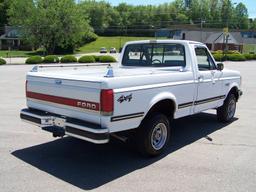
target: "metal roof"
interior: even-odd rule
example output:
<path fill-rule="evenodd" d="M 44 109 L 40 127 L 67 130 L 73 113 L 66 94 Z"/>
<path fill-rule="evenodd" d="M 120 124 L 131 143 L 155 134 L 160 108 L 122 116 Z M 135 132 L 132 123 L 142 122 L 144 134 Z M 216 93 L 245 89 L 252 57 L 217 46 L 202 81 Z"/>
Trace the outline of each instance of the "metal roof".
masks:
<path fill-rule="evenodd" d="M 209 44 L 216 43 L 214 44 L 219 43 L 223 43 L 225 40 L 225 36 L 223 32 L 218 32 L 220 33 L 214 33 L 210 35 L 207 39 L 205 43 Z M 228 43 L 231 44 L 240 44 L 236 38 L 230 33 L 228 33 Z"/>

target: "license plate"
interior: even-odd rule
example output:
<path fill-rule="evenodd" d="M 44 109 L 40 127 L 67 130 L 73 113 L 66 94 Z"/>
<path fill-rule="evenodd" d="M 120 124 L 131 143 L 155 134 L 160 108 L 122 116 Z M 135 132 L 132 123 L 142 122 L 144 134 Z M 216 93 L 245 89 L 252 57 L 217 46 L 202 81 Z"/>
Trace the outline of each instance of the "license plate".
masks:
<path fill-rule="evenodd" d="M 60 127 L 64 127 L 65 123 L 66 120 L 63 118 L 54 118 L 53 123 L 54 125 Z"/>

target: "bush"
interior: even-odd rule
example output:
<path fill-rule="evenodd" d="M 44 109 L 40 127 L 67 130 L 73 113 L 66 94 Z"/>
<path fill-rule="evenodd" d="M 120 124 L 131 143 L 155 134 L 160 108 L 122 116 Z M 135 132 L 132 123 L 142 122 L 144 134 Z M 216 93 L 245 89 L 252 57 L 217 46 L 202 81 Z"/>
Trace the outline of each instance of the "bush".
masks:
<path fill-rule="evenodd" d="M 239 54 L 241 53 L 237 50 L 228 50 L 224 51 L 224 54 Z M 212 54 L 223 54 L 223 51 L 222 50 L 219 50 L 215 51 L 211 51 Z"/>
<path fill-rule="evenodd" d="M 212 54 L 223 54 L 223 51 L 222 50 L 218 50 L 216 51 L 212 51 Z"/>
<path fill-rule="evenodd" d="M 214 59 L 217 61 L 223 61 L 224 57 L 223 58 L 223 54 L 213 54 Z"/>
<path fill-rule="evenodd" d="M 98 36 L 96 34 L 92 32 L 88 32 L 82 39 L 82 44 L 81 45 L 89 43 L 97 40 Z"/>
<path fill-rule="evenodd" d="M 103 55 L 105 56 L 100 56 L 99 61 L 102 63 L 107 63 L 116 62 L 116 59 L 113 57 L 109 55 Z"/>
<path fill-rule="evenodd" d="M 231 61 L 245 61 L 246 59 L 244 55 L 240 54 L 227 54 L 227 59 Z"/>
<path fill-rule="evenodd" d="M 236 50 L 229 50 L 225 52 L 228 54 L 240 54 L 240 52 Z"/>
<path fill-rule="evenodd" d="M 254 55 L 252 54 L 244 54 L 244 55 L 247 61 L 248 60 L 253 60 L 254 59 Z"/>
<path fill-rule="evenodd" d="M 61 58 L 61 63 L 76 63 L 77 62 L 77 58 L 75 56 L 71 55 L 67 55 Z"/>
<path fill-rule="evenodd" d="M 254 54 L 253 57 L 254 60 L 256 60 L 256 54 Z"/>
<path fill-rule="evenodd" d="M 6 64 L 6 61 L 4 59 L 0 58 L 0 65 L 2 65 Z"/>
<path fill-rule="evenodd" d="M 83 57 L 79 58 L 78 62 L 81 63 L 95 63 L 95 60 L 93 56 L 89 55 L 84 55 L 86 56 L 81 56 Z"/>
<path fill-rule="evenodd" d="M 26 64 L 39 64 L 43 63 L 43 60 L 41 56 L 33 56 L 29 57 L 26 61 Z"/>
<path fill-rule="evenodd" d="M 44 61 L 42 62 L 47 63 L 59 63 L 59 58 L 57 56 L 53 55 L 49 55 L 45 57 L 44 56 Z"/>
<path fill-rule="evenodd" d="M 93 55 L 93 56 L 95 60 L 95 62 L 100 62 L 100 56 L 98 55 Z"/>

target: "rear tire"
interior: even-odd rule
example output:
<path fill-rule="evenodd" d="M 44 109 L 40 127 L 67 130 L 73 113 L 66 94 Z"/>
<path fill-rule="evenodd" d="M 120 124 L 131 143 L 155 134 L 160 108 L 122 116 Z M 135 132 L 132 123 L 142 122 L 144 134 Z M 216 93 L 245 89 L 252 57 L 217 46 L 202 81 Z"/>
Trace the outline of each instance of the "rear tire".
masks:
<path fill-rule="evenodd" d="M 138 131 L 137 140 L 138 148 L 141 153 L 146 156 L 156 156 L 162 153 L 165 149 L 168 144 L 170 136 L 170 127 L 168 118 L 164 115 L 160 113 L 155 113 L 157 114 L 152 115 L 144 121 Z"/>
<path fill-rule="evenodd" d="M 232 93 L 231 94 L 230 93 L 224 102 L 224 103 L 221 107 L 217 108 L 217 118 L 220 122 L 224 122 L 225 123 L 230 122 L 233 118 L 235 114 L 236 108 L 236 98 L 234 94 Z"/>

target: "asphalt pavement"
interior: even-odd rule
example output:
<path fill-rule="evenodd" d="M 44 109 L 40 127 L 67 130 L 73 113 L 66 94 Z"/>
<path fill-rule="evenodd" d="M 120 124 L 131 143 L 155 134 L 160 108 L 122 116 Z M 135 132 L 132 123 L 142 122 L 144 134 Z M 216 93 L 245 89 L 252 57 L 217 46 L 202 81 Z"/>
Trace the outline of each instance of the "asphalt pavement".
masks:
<path fill-rule="evenodd" d="M 237 111 L 234 121 L 228 124 L 218 123 L 213 112 L 202 113 L 174 121 L 173 128 L 172 142 L 166 153 L 159 157 L 150 159 L 144 158 L 137 154 L 133 147 L 118 141 L 114 141 L 105 145 L 95 145 L 77 139 L 66 137 L 62 139 L 55 139 L 48 133 L 35 126 L 22 122 L 19 117 L 19 110 L 25 107 L 25 74 L 33 67 L 24 65 L 16 66 L 12 65 L 0 66 L 0 186 L 0 192 L 26 192 L 85 191 L 89 190 L 107 192 L 146 192 L 157 191 L 161 192 L 174 191 L 196 192 L 201 191 L 214 192 L 255 191 L 256 187 L 256 125 L 254 121 L 256 116 L 256 107 L 255 103 L 256 91 L 256 61 L 248 62 L 226 62 L 225 67 L 238 70 L 242 73 L 244 94 L 237 106 Z"/>

